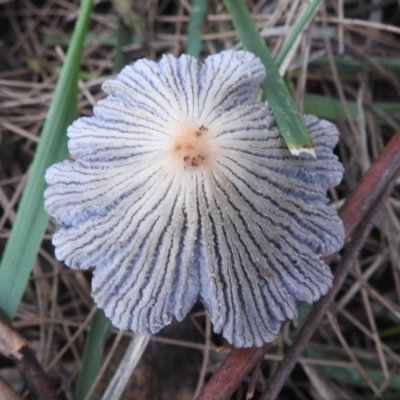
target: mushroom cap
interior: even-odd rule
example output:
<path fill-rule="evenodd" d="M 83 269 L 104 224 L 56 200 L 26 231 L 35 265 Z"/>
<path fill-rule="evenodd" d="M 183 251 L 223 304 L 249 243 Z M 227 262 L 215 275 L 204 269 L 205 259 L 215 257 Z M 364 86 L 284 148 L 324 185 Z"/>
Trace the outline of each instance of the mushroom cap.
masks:
<path fill-rule="evenodd" d="M 260 346 L 275 339 L 283 321 L 297 317 L 296 305 L 298 301 L 314 302 L 327 292 L 332 283 L 332 273 L 321 257 L 338 251 L 344 243 L 344 229 L 336 211 L 328 205 L 326 191 L 341 181 L 344 169 L 332 151 L 338 140 L 338 130 L 330 123 L 312 116 L 305 116 L 304 121 L 314 142 L 317 158 L 302 153 L 299 157 L 291 155 L 284 142 L 268 105 L 254 100 L 265 71 L 259 59 L 246 51 L 225 51 L 209 57 L 200 65 L 190 56 L 164 56 L 159 63 L 143 59 L 125 68 L 115 79 L 104 83 L 103 88 L 108 96 L 94 108 L 94 116 L 80 118 L 68 128 L 69 150 L 75 159 L 51 166 L 46 174 L 45 208 L 62 225 L 53 238 L 57 258 L 73 268 L 93 268 L 92 293 L 95 300 L 116 327 L 141 334 L 156 333 L 174 318 L 182 320 L 200 296 L 210 316 L 215 332 L 220 333 L 235 347 Z"/>

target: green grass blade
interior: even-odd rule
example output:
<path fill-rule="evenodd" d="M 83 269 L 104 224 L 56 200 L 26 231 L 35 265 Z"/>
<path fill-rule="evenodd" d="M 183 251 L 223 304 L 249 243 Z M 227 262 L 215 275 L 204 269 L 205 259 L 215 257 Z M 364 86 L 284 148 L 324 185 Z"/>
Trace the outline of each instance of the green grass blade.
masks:
<path fill-rule="evenodd" d="M 118 18 L 117 39 L 116 50 L 114 66 L 114 70 L 117 74 L 126 64 L 125 57 L 123 52 L 122 47 L 131 43 L 133 34 L 132 30 L 124 23 L 120 17 Z"/>
<path fill-rule="evenodd" d="M 322 0 L 313 0 L 312 2 L 305 11 L 300 19 L 285 42 L 281 50 L 276 59 L 276 64 L 279 68 L 288 53 L 296 40 L 298 36 L 304 28 L 307 23 L 313 15 L 317 8 L 320 4 Z"/>
<path fill-rule="evenodd" d="M 315 115 L 321 118 L 336 119 L 342 119 L 347 118 L 340 100 L 319 95 L 310 95 L 305 95 L 304 102 L 304 112 Z M 374 103 L 377 108 L 385 112 L 387 115 L 392 117 L 400 114 L 400 102 L 377 102 Z M 353 118 L 357 118 L 358 112 L 356 101 L 347 101 L 347 103 L 350 113 Z M 381 122 L 380 117 L 376 121 Z"/>
<path fill-rule="evenodd" d="M 344 55 L 346 56 L 338 57 L 338 56 L 334 58 L 336 66 L 340 69 L 343 68 L 359 69 L 363 68 L 363 62 L 349 55 Z M 389 69 L 394 73 L 398 73 L 400 70 L 400 59 L 398 58 L 371 57 L 374 63 Z M 329 65 L 329 61 L 327 57 L 320 57 L 316 59 L 311 61 L 309 65 L 321 67 L 326 67 L 326 71 L 330 68 Z"/>
<path fill-rule="evenodd" d="M 382 338 L 393 337 L 391 336 L 399 335 L 400 333 L 400 326 L 398 325 L 391 328 L 387 329 L 386 329 L 383 331 L 379 332 L 379 337 Z"/>
<path fill-rule="evenodd" d="M 13 319 L 27 284 L 35 258 L 39 249 L 49 218 L 44 209 L 43 193 L 46 186 L 44 179 L 44 174 L 47 168 L 54 163 L 63 159 L 68 155 L 65 131 L 76 115 L 77 93 L 77 83 L 79 74 L 81 55 L 93 1 L 89 0 L 83 0 L 81 10 L 61 73 L 36 152 L 29 177 L 19 205 L 17 216 L 4 252 L 0 270 L 0 308 L 9 319 Z"/>
<path fill-rule="evenodd" d="M 364 378 L 356 367 L 349 367 L 327 366 L 319 366 L 318 368 L 321 373 L 330 378 L 344 385 L 352 385 L 352 386 L 368 388 L 369 386 Z M 379 388 L 385 382 L 385 377 L 382 370 L 375 369 L 369 368 L 365 368 L 365 371 L 368 375 L 373 383 Z M 389 389 L 393 389 L 400 390 L 400 374 L 396 374 L 392 376 L 392 377 L 387 387 Z"/>
<path fill-rule="evenodd" d="M 91 387 L 99 371 L 102 358 L 104 345 L 107 334 L 111 326 L 110 322 L 107 318 L 102 310 L 98 309 L 94 315 L 91 321 L 87 338 L 85 342 L 85 346 L 82 359 L 75 395 L 76 400 L 83 400 Z"/>
<path fill-rule="evenodd" d="M 318 365 L 318 371 L 328 377 L 344 385 L 349 385 L 359 387 L 368 388 L 369 386 L 367 382 L 355 366 L 350 366 Z M 386 379 L 382 370 L 375 368 L 367 368 L 366 366 L 365 371 L 373 383 L 378 387 L 385 383 Z M 307 355 L 312 358 L 328 361 L 329 360 L 339 360 L 334 354 L 328 354 L 317 350 L 309 346 L 307 349 Z M 393 374 L 387 388 L 399 390 L 400 388 L 400 374 Z"/>
<path fill-rule="evenodd" d="M 203 19 L 207 8 L 208 0 L 194 0 L 192 3 L 192 11 L 188 28 L 188 36 L 185 53 L 197 58 L 198 58 L 201 52 L 202 38 L 202 25 Z"/>
<path fill-rule="evenodd" d="M 268 48 L 260 35 L 248 9 L 243 0 L 224 0 L 224 3 L 231 17 L 236 29 L 245 49 L 251 51 L 260 58 L 266 69 L 267 74 L 266 78 L 262 83 L 262 88 L 270 105 L 283 137 L 291 153 L 297 155 L 302 152 L 306 152 L 315 155 L 314 147 L 310 136 L 295 106 L 294 102 L 283 81 Z"/>

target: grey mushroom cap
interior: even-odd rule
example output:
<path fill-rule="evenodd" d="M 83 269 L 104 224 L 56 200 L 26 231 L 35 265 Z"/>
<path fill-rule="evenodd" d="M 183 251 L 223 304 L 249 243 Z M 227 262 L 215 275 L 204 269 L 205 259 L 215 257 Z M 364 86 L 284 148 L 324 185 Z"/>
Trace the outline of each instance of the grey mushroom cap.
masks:
<path fill-rule="evenodd" d="M 116 78 L 102 85 L 108 96 L 94 107 L 94 117 L 77 119 L 68 130 L 70 152 L 76 159 L 53 165 L 46 174 L 45 208 L 62 225 L 53 238 L 57 258 L 73 268 L 93 268 L 92 295 L 116 327 L 141 334 L 156 333 L 173 319 L 182 320 L 200 296 L 208 312 L 215 332 L 220 333 L 235 347 L 261 346 L 276 339 L 283 321 L 297 317 L 297 301 L 315 302 L 328 291 L 332 283 L 332 273 L 321 257 L 339 251 L 344 241 L 344 227 L 335 210 L 329 206 L 326 191 L 341 181 L 344 169 L 332 151 L 338 140 L 338 130 L 330 123 L 312 116 L 305 116 L 304 121 L 315 144 L 316 159 L 307 154 L 291 155 L 284 142 L 268 105 L 255 101 L 255 94 L 266 73 L 259 59 L 246 51 L 226 51 L 209 57 L 200 65 L 190 56 L 164 56 L 159 63 L 142 59 L 125 68 Z"/>

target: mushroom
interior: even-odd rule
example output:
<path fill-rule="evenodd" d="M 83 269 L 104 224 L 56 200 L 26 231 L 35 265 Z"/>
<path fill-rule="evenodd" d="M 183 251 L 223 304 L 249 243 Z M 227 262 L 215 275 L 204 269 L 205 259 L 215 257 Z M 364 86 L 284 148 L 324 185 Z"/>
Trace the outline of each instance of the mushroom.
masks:
<path fill-rule="evenodd" d="M 45 208 L 62 225 L 53 238 L 56 257 L 70 267 L 86 270 L 93 267 L 92 296 L 116 327 L 141 334 L 156 333 L 174 319 L 183 320 L 199 297 L 209 314 L 215 332 L 220 333 L 235 347 L 261 346 L 276 339 L 283 321 L 297 317 L 296 305 L 299 301 L 314 302 L 327 292 L 332 283 L 332 273 L 321 257 L 338 251 L 343 245 L 345 231 L 336 211 L 327 204 L 326 190 L 342 181 L 343 168 L 332 151 L 338 140 L 338 132 L 332 123 L 305 115 L 304 120 L 314 142 L 317 158 L 307 154 L 291 155 L 282 138 L 269 106 L 255 99 L 259 85 L 265 76 L 265 69 L 257 57 L 246 51 L 225 51 L 208 57 L 200 66 L 193 57 L 165 55 L 158 63 L 144 59 L 124 68 L 116 78 L 104 83 L 103 89 L 109 95 L 94 108 L 94 116 L 79 118 L 68 130 L 70 154 L 75 158 L 52 166 L 46 174 Z"/>

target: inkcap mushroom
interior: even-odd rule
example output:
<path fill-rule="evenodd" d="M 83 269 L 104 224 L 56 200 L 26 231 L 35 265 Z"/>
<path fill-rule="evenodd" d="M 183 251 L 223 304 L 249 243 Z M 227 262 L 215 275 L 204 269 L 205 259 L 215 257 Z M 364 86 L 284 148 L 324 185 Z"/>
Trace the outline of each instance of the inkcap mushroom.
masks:
<path fill-rule="evenodd" d="M 85 270 L 93 268 L 92 293 L 95 301 L 116 327 L 142 334 L 156 333 L 173 319 L 182 320 L 200 297 L 209 315 L 215 332 L 220 333 L 235 347 L 261 346 L 276 339 L 283 321 L 297 317 L 297 302 L 314 302 L 327 292 L 332 283 L 332 273 L 321 258 L 339 250 L 344 242 L 344 229 L 336 211 L 328 205 L 326 191 L 341 181 L 344 169 L 332 151 L 338 140 L 338 131 L 332 123 L 305 115 L 304 120 L 315 145 L 316 159 L 309 154 L 290 155 L 268 105 L 256 100 L 259 85 L 265 76 L 265 69 L 257 57 L 246 51 L 225 51 L 209 57 L 200 65 L 194 57 L 165 55 L 159 63 L 142 59 L 127 67 L 114 79 L 104 83 L 103 88 L 108 96 L 95 107 L 93 116 L 80 118 L 68 129 L 69 151 L 73 159 L 51 166 L 46 174 L 45 208 L 61 226 L 53 238 L 56 257 L 70 267 Z"/>

